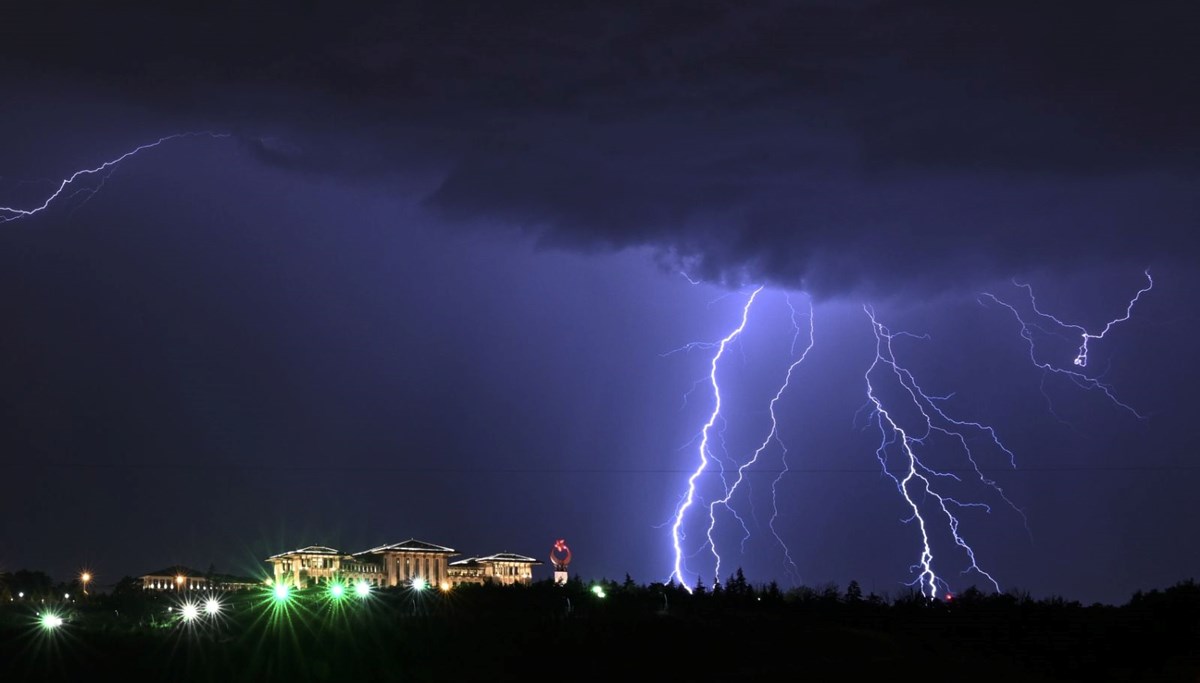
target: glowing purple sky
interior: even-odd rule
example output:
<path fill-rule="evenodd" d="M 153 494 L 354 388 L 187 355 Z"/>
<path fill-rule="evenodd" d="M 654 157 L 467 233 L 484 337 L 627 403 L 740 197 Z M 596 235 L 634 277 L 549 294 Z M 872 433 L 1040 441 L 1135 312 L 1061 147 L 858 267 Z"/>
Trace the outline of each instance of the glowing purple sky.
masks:
<path fill-rule="evenodd" d="M 1107 602 L 1196 575 L 1195 442 L 1196 251 L 1188 232 L 1195 223 L 1197 93 L 1178 90 L 1176 77 L 1196 60 L 1185 6 L 1137 16 L 1075 15 L 1030 4 L 975 15 L 934 3 L 861 3 L 840 8 L 765 4 L 754 13 L 710 3 L 544 11 L 518 2 L 503 12 L 412 3 L 352 16 L 341 10 L 265 8 L 234 21 L 219 12 L 185 15 L 146 4 L 103 14 L 31 15 L 22 38 L 0 47 L 8 107 L 1 108 L 0 205 L 31 206 L 71 173 L 178 130 L 226 130 L 229 139 L 182 139 L 122 163 L 99 192 L 0 227 L 0 472 L 0 568 L 45 568 L 65 578 L 86 563 L 103 582 L 176 562 L 244 573 L 278 549 L 317 543 L 353 550 L 414 536 L 474 554 L 510 551 L 542 557 L 556 538 L 569 539 L 581 575 L 661 581 L 672 573 L 671 523 L 697 456 L 694 439 L 714 408 L 705 381 L 714 349 L 666 352 L 730 333 L 752 288 L 766 286 L 740 338 L 720 359 L 725 446 L 731 460 L 749 458 L 769 431 L 769 404 L 787 373 L 794 330 L 785 292 L 802 307 L 814 293 L 814 346 L 776 406 L 791 471 L 779 482 L 778 530 L 796 565 L 794 573 L 768 526 L 777 461 L 753 468 L 734 502 L 753 535 L 741 551 L 742 526 L 717 512 L 723 575 L 741 566 L 752 581 L 849 582 L 892 594 L 913 578 L 920 542 L 893 481 L 882 475 L 863 407 L 875 340 L 864 303 L 890 328 L 930 336 L 895 340 L 897 359 L 957 418 L 991 424 L 1016 456 L 1016 470 L 992 452 L 984 466 L 1029 520 L 991 498 L 992 514 L 963 510 L 961 530 L 1000 586 Z M 1029 282 L 1042 309 L 1095 331 L 1122 314 L 1150 268 L 1156 283 L 1127 320 L 1088 344 L 1088 368 L 1147 419 L 1033 365 L 1012 313 L 979 297 L 981 291 L 1019 303 Z M 706 476 L 686 527 L 690 575 L 712 573 L 703 538 L 720 479 Z M 940 573 L 957 591 L 979 581 L 942 538 Z M 1072 369 L 1080 339 L 1043 339 L 1045 357 Z"/>

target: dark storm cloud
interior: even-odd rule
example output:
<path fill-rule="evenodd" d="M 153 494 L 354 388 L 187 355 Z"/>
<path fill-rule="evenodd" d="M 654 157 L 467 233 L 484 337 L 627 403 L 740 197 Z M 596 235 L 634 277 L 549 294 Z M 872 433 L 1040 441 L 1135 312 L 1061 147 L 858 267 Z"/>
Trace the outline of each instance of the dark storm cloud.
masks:
<path fill-rule="evenodd" d="M 236 129 L 269 164 L 370 178 L 425 177 L 424 203 L 450 219 L 478 226 L 521 226 L 551 245 L 582 249 L 648 245 L 697 276 L 734 281 L 766 279 L 827 294 L 857 289 L 935 288 L 1047 266 L 1127 259 L 1138 265 L 1194 257 L 1187 234 L 1195 225 L 1200 99 L 1192 74 L 1200 59 L 1200 14 L 1190 2 L 1105 7 L 1095 3 L 868 2 L 864 3 L 383 3 L 354 13 L 332 3 L 128 3 L 84 6 L 37 2 L 4 18 L 11 30 L 0 48 L 11 93 L 49 76 L 103 91 L 151 109 L 173 125 Z"/>

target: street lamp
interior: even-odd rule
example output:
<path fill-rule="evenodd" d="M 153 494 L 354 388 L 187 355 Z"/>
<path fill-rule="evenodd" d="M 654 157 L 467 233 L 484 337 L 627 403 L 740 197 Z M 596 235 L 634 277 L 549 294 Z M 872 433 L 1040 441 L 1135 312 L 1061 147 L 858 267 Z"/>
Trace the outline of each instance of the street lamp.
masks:
<path fill-rule="evenodd" d="M 92 576 L 89 572 L 85 571 L 80 575 L 80 579 L 82 586 L 82 591 L 84 595 L 88 595 L 87 588 L 88 584 L 91 580 Z"/>
<path fill-rule="evenodd" d="M 210 616 L 215 616 L 219 614 L 221 610 L 221 603 L 215 598 L 209 597 L 205 603 L 204 612 Z"/>

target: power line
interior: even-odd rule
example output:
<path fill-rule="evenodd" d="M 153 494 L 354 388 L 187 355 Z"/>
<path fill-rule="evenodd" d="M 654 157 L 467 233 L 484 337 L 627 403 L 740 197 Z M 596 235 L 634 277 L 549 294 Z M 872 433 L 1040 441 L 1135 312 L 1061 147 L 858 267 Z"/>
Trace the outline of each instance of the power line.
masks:
<path fill-rule="evenodd" d="M 242 471 L 313 473 L 344 472 L 388 472 L 413 474 L 690 474 L 693 470 L 678 468 L 605 468 L 583 467 L 579 468 L 507 467 L 435 467 L 380 465 L 327 465 L 184 463 L 62 463 L 31 462 L 27 463 L 0 463 L 0 469 L 142 470 L 151 471 L 198 471 L 219 472 Z M 1185 472 L 1200 471 L 1200 465 L 1065 465 L 1007 468 L 979 468 L 979 472 L 1023 474 L 1069 472 Z M 828 474 L 851 473 L 877 474 L 882 471 L 877 467 L 789 467 L 786 472 L 790 474 Z M 755 468 L 747 470 L 748 474 L 778 474 L 786 470 L 779 468 Z M 941 468 L 939 472 L 959 474 L 976 472 L 975 468 Z"/>

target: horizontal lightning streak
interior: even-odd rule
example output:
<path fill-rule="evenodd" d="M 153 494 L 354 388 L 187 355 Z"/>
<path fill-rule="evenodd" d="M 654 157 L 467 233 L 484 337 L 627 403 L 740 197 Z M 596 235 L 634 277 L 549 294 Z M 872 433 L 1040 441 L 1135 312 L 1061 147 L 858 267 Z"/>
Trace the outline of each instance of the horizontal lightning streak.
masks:
<path fill-rule="evenodd" d="M 23 208 L 0 206 L 0 223 L 6 223 L 28 217 L 46 210 L 74 183 L 82 177 L 108 172 L 123 161 L 145 150 L 157 147 L 168 141 L 189 137 L 229 138 L 231 134 L 206 131 L 178 133 L 162 137 L 155 141 L 141 145 L 117 157 L 92 168 L 81 169 L 62 180 L 54 191 L 39 205 L 29 208 Z M 91 188 L 92 194 L 100 188 Z M 68 198 L 77 194 L 73 192 Z M 106 174 L 104 180 L 108 179 Z"/>

